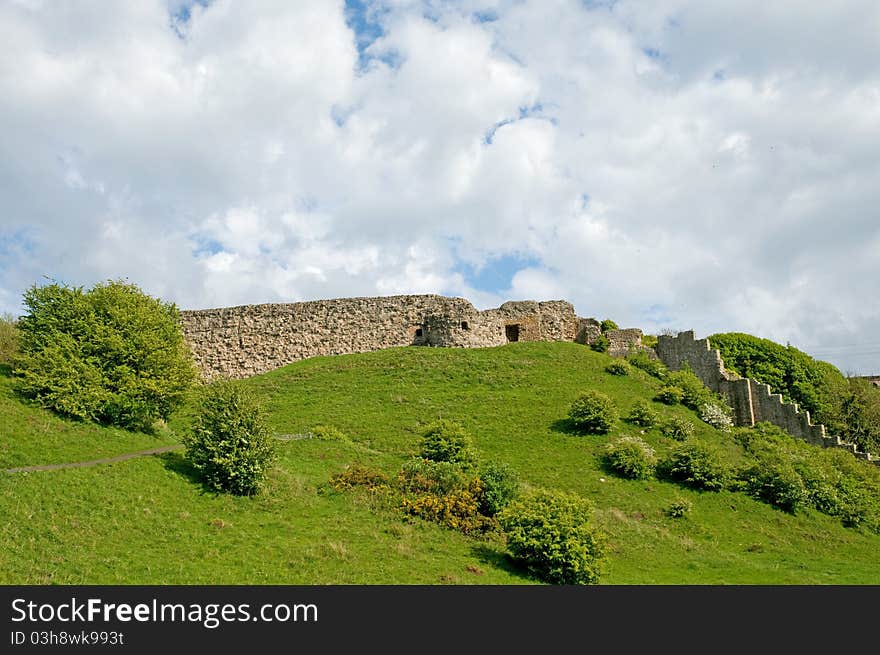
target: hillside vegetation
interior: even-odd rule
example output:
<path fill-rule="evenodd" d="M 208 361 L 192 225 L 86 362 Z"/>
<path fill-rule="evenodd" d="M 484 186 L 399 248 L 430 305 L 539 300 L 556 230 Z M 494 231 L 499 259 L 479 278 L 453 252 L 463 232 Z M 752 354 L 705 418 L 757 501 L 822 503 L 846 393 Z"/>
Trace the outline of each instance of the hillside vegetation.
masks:
<path fill-rule="evenodd" d="M 880 537 L 864 520 L 846 527 L 844 517 L 820 512 L 786 470 L 779 477 L 792 483 L 797 504 L 789 508 L 761 497 L 768 481 L 753 471 L 752 487 L 724 485 L 716 491 L 675 475 L 686 467 L 684 443 L 692 446 L 690 453 L 715 452 L 728 473 L 788 452 L 804 463 L 813 456 L 776 433 L 749 440 L 736 431 L 713 429 L 686 406 L 655 401 L 665 383 L 630 365 L 622 375 L 607 371 L 612 358 L 574 343 L 518 343 L 487 349 L 394 348 L 376 353 L 309 359 L 242 382 L 266 406 L 269 426 L 277 437 L 277 458 L 258 496 L 235 496 L 213 492 L 186 461 L 182 451 L 89 468 L 0 475 L 0 537 L 0 583 L 189 584 L 532 584 L 539 580 L 511 560 L 499 531 L 470 534 L 404 512 L 393 495 L 378 493 L 369 485 L 335 486 L 330 482 L 347 471 L 361 470 L 393 481 L 419 451 L 426 428 L 443 418 L 465 427 L 480 459 L 513 469 L 525 488 L 563 492 L 591 501 L 596 525 L 607 537 L 599 584 L 880 584 L 880 568 L 876 564 Z M 174 442 L 187 430 L 198 409 L 191 398 L 155 436 L 61 419 L 12 395 L 8 367 L 0 378 L 0 459 L 5 467 L 83 460 Z M 615 404 L 618 417 L 605 434 L 579 433 L 568 418 L 572 403 L 588 389 L 604 394 Z M 663 478 L 634 466 L 635 477 L 626 477 L 611 466 L 648 452 L 659 462 L 679 452 Z M 874 469 L 840 451 L 868 491 L 880 489 Z"/>
<path fill-rule="evenodd" d="M 858 378 L 847 378 L 832 364 L 818 360 L 791 346 L 783 346 L 772 341 L 741 333 L 723 333 L 709 336 L 709 341 L 713 348 L 718 348 L 727 369 L 744 377 L 748 377 L 769 385 L 774 393 L 781 394 L 786 401 L 796 403 L 810 412 L 815 421 L 826 425 L 829 433 L 839 435 L 844 441 L 857 444 L 860 450 L 880 454 L 880 391 L 866 380 Z"/>

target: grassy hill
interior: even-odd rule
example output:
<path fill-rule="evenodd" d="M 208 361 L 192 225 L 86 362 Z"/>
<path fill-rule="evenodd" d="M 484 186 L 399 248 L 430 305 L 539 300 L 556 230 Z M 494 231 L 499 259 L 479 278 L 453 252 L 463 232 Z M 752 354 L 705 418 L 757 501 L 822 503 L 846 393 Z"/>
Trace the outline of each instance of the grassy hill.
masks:
<path fill-rule="evenodd" d="M 537 582 L 510 562 L 499 539 L 470 537 L 403 514 L 366 492 L 336 492 L 326 484 L 332 475 L 355 463 L 393 473 L 416 451 L 423 425 L 440 417 L 457 420 L 470 430 L 482 456 L 512 465 L 528 485 L 570 490 L 591 499 L 597 507 L 597 521 L 609 536 L 609 553 L 600 584 L 880 584 L 880 535 L 842 526 L 839 520 L 809 509 L 790 515 L 738 492 L 697 492 L 669 482 L 623 480 L 604 470 L 598 454 L 615 436 L 639 434 L 661 454 L 675 444 L 655 429 L 646 431 L 621 421 L 605 436 L 573 435 L 563 420 L 572 401 L 585 389 L 599 389 L 613 398 L 624 416 L 637 400 L 650 400 L 661 384 L 640 371 L 621 377 L 604 372 L 611 358 L 573 343 L 517 343 L 498 348 L 464 349 L 400 348 L 365 354 L 311 359 L 246 381 L 266 402 L 273 428 L 282 435 L 302 435 L 318 424 L 332 425 L 348 435 L 349 440 L 294 439 L 279 442 L 280 458 L 263 493 L 250 499 L 218 495 L 204 489 L 178 452 L 88 468 L 0 475 L 0 537 L 0 584 L 65 584 L 529 584 Z M 176 414 L 158 437 L 64 421 L 12 397 L 6 370 L 0 380 L 0 464 L 3 468 L 91 459 L 174 442 L 189 420 L 187 409 Z M 685 407 L 653 404 L 664 415 L 691 418 L 698 430 L 694 438 L 719 444 L 732 462 L 743 455 L 731 438 L 701 422 Z M 670 518 L 665 511 L 676 498 L 690 501 L 693 509 L 683 518 Z"/>

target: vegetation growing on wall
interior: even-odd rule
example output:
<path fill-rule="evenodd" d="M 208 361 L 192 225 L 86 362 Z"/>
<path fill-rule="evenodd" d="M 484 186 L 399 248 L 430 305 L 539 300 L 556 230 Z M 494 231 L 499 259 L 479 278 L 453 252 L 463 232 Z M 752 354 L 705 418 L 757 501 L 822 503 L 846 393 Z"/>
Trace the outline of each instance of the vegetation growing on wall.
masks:
<path fill-rule="evenodd" d="M 814 422 L 824 423 L 829 433 L 838 435 L 845 441 L 854 443 L 863 451 L 880 453 L 880 391 L 865 380 L 856 378 L 847 378 L 832 364 L 818 360 L 791 346 L 783 346 L 772 341 L 740 333 L 725 333 L 709 336 L 711 347 L 719 349 L 726 368 L 733 373 L 770 385 L 772 392 L 783 396 L 786 401 L 798 403 L 802 409 L 809 410 Z"/>

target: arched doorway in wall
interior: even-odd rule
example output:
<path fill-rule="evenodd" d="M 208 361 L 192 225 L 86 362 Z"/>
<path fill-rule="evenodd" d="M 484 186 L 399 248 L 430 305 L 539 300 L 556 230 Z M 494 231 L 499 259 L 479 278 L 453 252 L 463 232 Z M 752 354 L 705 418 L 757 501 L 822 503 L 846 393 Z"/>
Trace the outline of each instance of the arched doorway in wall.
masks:
<path fill-rule="evenodd" d="M 520 324 L 506 324 L 505 327 L 505 335 L 508 343 L 515 342 L 519 342 L 520 330 Z"/>

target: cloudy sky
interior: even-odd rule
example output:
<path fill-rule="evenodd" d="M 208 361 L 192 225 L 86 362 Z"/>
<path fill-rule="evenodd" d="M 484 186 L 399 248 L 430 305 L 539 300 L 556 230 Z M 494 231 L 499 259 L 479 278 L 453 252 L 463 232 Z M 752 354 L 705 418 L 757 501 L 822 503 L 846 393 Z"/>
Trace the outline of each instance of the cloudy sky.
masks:
<path fill-rule="evenodd" d="M 22 291 L 49 278 L 78 286 L 123 277 L 184 309 L 351 296 L 434 293 L 466 297 L 483 309 L 510 299 L 568 299 L 580 314 L 646 330 L 743 331 L 800 347 L 852 374 L 880 374 L 880 29 L 880 3 L 874 0 L 807 3 L 797 0 L 507 1 L 503 0 L 91 1 L 1 0 L 0 10 L 0 310 L 20 314 Z"/>

